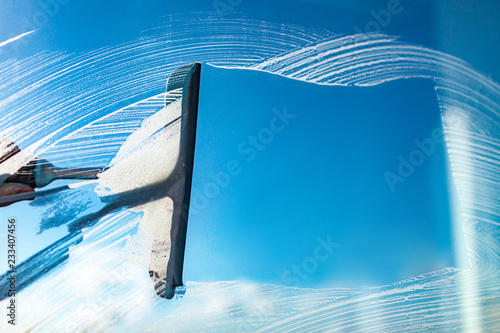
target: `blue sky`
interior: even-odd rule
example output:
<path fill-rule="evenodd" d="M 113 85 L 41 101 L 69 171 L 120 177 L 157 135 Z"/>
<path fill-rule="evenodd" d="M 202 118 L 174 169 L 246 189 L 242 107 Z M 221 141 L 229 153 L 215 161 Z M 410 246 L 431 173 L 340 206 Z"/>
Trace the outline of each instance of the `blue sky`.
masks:
<path fill-rule="evenodd" d="M 368 22 L 376 21 L 370 11 L 386 11 L 388 2 L 382 0 L 362 1 L 355 7 L 348 1 L 333 2 L 325 1 L 230 1 L 212 1 L 168 2 L 158 0 L 142 1 L 137 0 L 123 1 L 87 1 L 71 0 L 57 6 L 42 7 L 38 2 L 17 3 L 4 1 L 1 5 L 0 36 L 7 40 L 9 35 L 16 35 L 32 28 L 44 28 L 44 37 L 38 41 L 43 43 L 44 48 L 79 50 L 123 42 L 140 35 L 147 29 L 155 27 L 168 15 L 195 12 L 212 12 L 223 18 L 236 16 L 294 24 L 314 29 L 328 29 L 340 34 L 353 34 L 359 29 L 365 33 Z M 411 2 L 402 0 L 398 9 L 398 13 L 387 18 L 379 28 L 382 32 L 407 36 L 411 40 L 432 47 L 435 43 L 435 35 L 430 33 L 434 27 L 432 6 L 427 1 Z"/>
<path fill-rule="evenodd" d="M 223 69 L 203 66 L 194 177 L 193 209 L 200 208 L 190 217 L 185 272 L 186 279 L 207 281 L 249 279 L 277 284 L 297 284 L 297 273 L 287 277 L 287 271 L 306 260 L 306 269 L 313 271 L 298 278 L 301 287 L 350 287 L 384 284 L 429 271 L 454 265 L 448 190 L 448 176 L 443 142 L 433 141 L 433 132 L 441 127 L 441 120 L 432 80 L 412 80 L 387 83 L 372 87 L 331 87 L 314 85 L 260 72 Z M 399 157 L 418 162 L 412 173 L 399 183 L 385 176 L 386 171 L 398 176 Z M 324 262 L 309 263 L 307 257 L 313 257 L 317 246 L 323 244 L 318 238 L 335 243 Z M 433 142 L 427 156 L 417 142 Z"/>
<path fill-rule="evenodd" d="M 185 278 L 196 281 L 246 279 L 276 283 L 283 282 L 283 274 L 311 254 L 318 245 L 318 237 L 330 237 L 340 246 L 337 252 L 316 270 L 304 283 L 309 286 L 341 285 L 365 269 L 368 275 L 361 283 L 386 283 L 437 267 L 454 264 L 450 240 L 446 169 L 442 147 L 435 153 L 393 194 L 382 174 L 390 167 L 397 169 L 399 155 L 406 156 L 416 149 L 414 140 L 430 138 L 433 130 L 441 125 L 431 82 L 393 83 L 371 88 L 342 88 L 317 86 L 261 73 L 228 71 L 204 66 L 200 110 L 200 121 L 194 186 L 202 189 L 211 172 L 217 173 L 234 160 L 242 170 L 190 223 Z M 4 39 L 34 26 L 40 29 L 36 37 L 29 40 L 30 46 L 9 50 L 13 56 L 22 57 L 41 50 L 80 52 L 123 42 L 137 37 L 164 21 L 166 15 L 186 12 L 188 5 L 176 3 L 167 6 L 162 2 L 87 2 L 72 1 L 43 9 L 39 4 L 2 4 L 9 14 L 3 22 L 0 34 Z M 387 2 L 368 2 L 355 9 L 346 2 L 334 6 L 330 4 L 294 2 L 257 3 L 245 1 L 233 6 L 200 1 L 198 6 L 189 3 L 200 11 L 220 12 L 222 18 L 241 13 L 250 18 L 271 19 L 318 29 L 329 29 L 342 35 L 367 30 L 367 24 L 376 20 L 370 11 L 386 10 Z M 430 4 L 402 2 L 397 13 L 382 30 L 428 46 L 436 45 L 431 16 L 425 14 Z M 258 135 L 276 115 L 272 109 L 298 115 L 282 131 L 275 133 L 263 151 L 255 150 L 255 159 L 250 164 L 237 148 L 251 135 Z M 436 259 L 424 265 L 429 253 L 435 253 Z M 36 248 L 44 247 L 50 238 L 45 236 Z M 25 220 L 36 221 L 40 216 L 29 214 Z M 359 236 L 362 229 L 370 236 L 367 240 Z M 395 267 L 384 267 L 381 262 L 394 262 Z M 394 252 L 408 252 L 408 256 L 393 256 Z M 341 279 L 336 274 L 340 269 L 344 272 Z M 24 25 L 13 24 L 19 18 Z M 16 207 L 27 207 L 26 202 Z"/>

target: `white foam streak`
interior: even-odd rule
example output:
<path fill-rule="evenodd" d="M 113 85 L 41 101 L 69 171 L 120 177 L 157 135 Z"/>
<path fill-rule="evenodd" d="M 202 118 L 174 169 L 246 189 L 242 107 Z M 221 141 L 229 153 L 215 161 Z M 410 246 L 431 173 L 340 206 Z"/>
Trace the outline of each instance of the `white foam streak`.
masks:
<path fill-rule="evenodd" d="M 0 43 L 0 47 L 2 47 L 18 40 L 36 31 L 34 30 L 32 30 L 11 38 L 5 41 L 1 42 Z"/>

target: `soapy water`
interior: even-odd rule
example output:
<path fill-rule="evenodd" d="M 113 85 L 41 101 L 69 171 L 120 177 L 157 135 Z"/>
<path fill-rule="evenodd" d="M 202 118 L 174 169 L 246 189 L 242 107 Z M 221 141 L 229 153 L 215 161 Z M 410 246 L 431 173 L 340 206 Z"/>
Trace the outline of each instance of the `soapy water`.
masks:
<path fill-rule="evenodd" d="M 140 225 L 143 237 L 141 246 L 151 249 L 151 255 L 149 259 L 149 271 L 156 273 L 158 279 L 165 279 L 170 249 L 170 223 L 172 219 L 174 207 L 172 200 L 166 196 L 165 190 L 168 189 L 167 179 L 174 169 L 179 155 L 180 138 L 182 117 L 181 116 L 181 99 L 176 99 L 156 113 L 144 120 L 139 128 L 128 137 L 110 164 L 110 168 L 99 175 L 99 185 L 95 188 L 96 193 L 116 198 L 119 206 L 130 206 L 137 203 L 141 197 L 147 197 L 141 204 L 129 210 L 143 213 Z M 133 193 L 131 201 L 123 200 L 123 193 Z M 168 97 L 175 97 L 176 93 L 169 92 Z M 107 189 L 111 193 L 106 193 Z"/>
<path fill-rule="evenodd" d="M 113 208 L 100 214 L 91 213 L 67 222 L 73 231 L 83 230 L 83 241 L 71 248 L 68 260 L 24 289 L 18 296 L 23 305 L 19 309 L 20 331 L 101 331 L 105 329 L 156 332 L 168 328 L 172 331 L 299 331 L 330 330 L 368 331 L 498 331 L 499 287 L 500 170 L 500 87 L 457 58 L 384 35 L 338 37 L 329 32 L 313 33 L 298 27 L 242 20 L 218 20 L 209 16 L 187 22 L 179 17 L 174 29 L 152 30 L 146 38 L 85 53 L 43 52 L 22 60 L 4 59 L 0 62 L 0 119 L 11 126 L 2 129 L 0 136 L 12 139 L 29 153 L 49 159 L 56 165 L 70 161 L 84 165 L 112 165 L 98 180 L 103 184 L 95 189 L 101 197 L 118 201 Z M 168 160 L 177 152 L 165 150 L 165 156 L 158 158 L 158 139 L 176 133 L 158 129 L 155 117 L 164 122 L 175 117 L 164 109 L 164 86 L 167 75 L 179 66 L 194 61 L 208 62 L 214 65 L 261 70 L 295 79 L 319 84 L 372 85 L 405 78 L 432 78 L 436 84 L 452 174 L 460 202 L 466 240 L 469 269 L 462 270 L 451 268 L 418 276 L 392 285 L 369 288 L 314 290 L 238 282 L 199 283 L 186 281 L 187 292 L 183 299 L 167 301 L 156 297 L 147 269 L 152 239 L 151 222 L 158 218 L 155 214 L 172 203 L 162 199 L 133 204 L 119 195 L 161 181 L 165 174 L 133 166 L 140 162 L 168 172 L 169 166 L 154 164 Z M 0 165 L 0 174 L 12 172 L 24 162 L 20 160 L 10 165 Z M 52 102 L 62 88 L 68 97 Z M 138 183 L 122 181 L 129 172 Z M 187 24 L 193 39 L 182 37 Z M 115 65 L 100 59 L 115 55 Z M 218 32 L 217 36 L 206 34 L 207 26 Z M 47 209 L 56 209 L 58 196 Z M 40 265 L 50 265 L 50 258 L 46 258 Z M 15 77 L 25 79 L 22 86 Z"/>

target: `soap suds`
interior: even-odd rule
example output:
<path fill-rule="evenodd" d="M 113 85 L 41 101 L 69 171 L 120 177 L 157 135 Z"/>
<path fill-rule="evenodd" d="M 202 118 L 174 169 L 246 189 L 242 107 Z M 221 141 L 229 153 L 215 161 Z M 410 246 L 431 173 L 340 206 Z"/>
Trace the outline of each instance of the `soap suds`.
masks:
<path fill-rule="evenodd" d="M 99 175 L 99 184 L 108 188 L 115 194 L 131 190 L 165 181 L 174 168 L 179 152 L 181 113 L 180 100 L 178 100 L 142 121 L 141 127 L 131 134 L 124 143 L 110 164 L 110 168 Z M 97 191 L 102 192 L 99 187 Z"/>
<path fill-rule="evenodd" d="M 175 167 L 179 153 L 181 119 L 181 99 L 177 99 L 143 121 L 140 128 L 133 132 L 124 143 L 110 164 L 110 168 L 99 175 L 99 184 L 95 190 L 98 195 L 118 196 L 122 193 L 165 182 Z M 142 237 L 134 237 L 133 242 L 127 242 L 126 248 L 128 252 L 137 253 L 144 249 L 151 249 L 149 258 L 149 270 L 159 273 L 158 279 L 162 280 L 166 279 L 166 268 L 168 264 L 170 249 L 170 234 L 173 209 L 173 201 L 167 197 L 162 197 L 130 209 L 132 211 L 144 213 L 139 226 Z"/>

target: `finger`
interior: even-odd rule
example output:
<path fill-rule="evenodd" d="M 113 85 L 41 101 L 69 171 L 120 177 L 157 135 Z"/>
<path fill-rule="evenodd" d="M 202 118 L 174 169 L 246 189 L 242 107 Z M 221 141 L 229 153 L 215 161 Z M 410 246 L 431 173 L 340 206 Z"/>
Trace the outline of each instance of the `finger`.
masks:
<path fill-rule="evenodd" d="M 5 184 L 0 186 L 0 197 L 4 196 L 8 196 L 18 194 L 32 192 L 35 190 L 31 187 L 26 185 L 16 184 Z M 15 202 L 16 201 L 12 202 L 9 202 L 4 204 L 0 204 L 0 208 L 11 204 Z"/>

